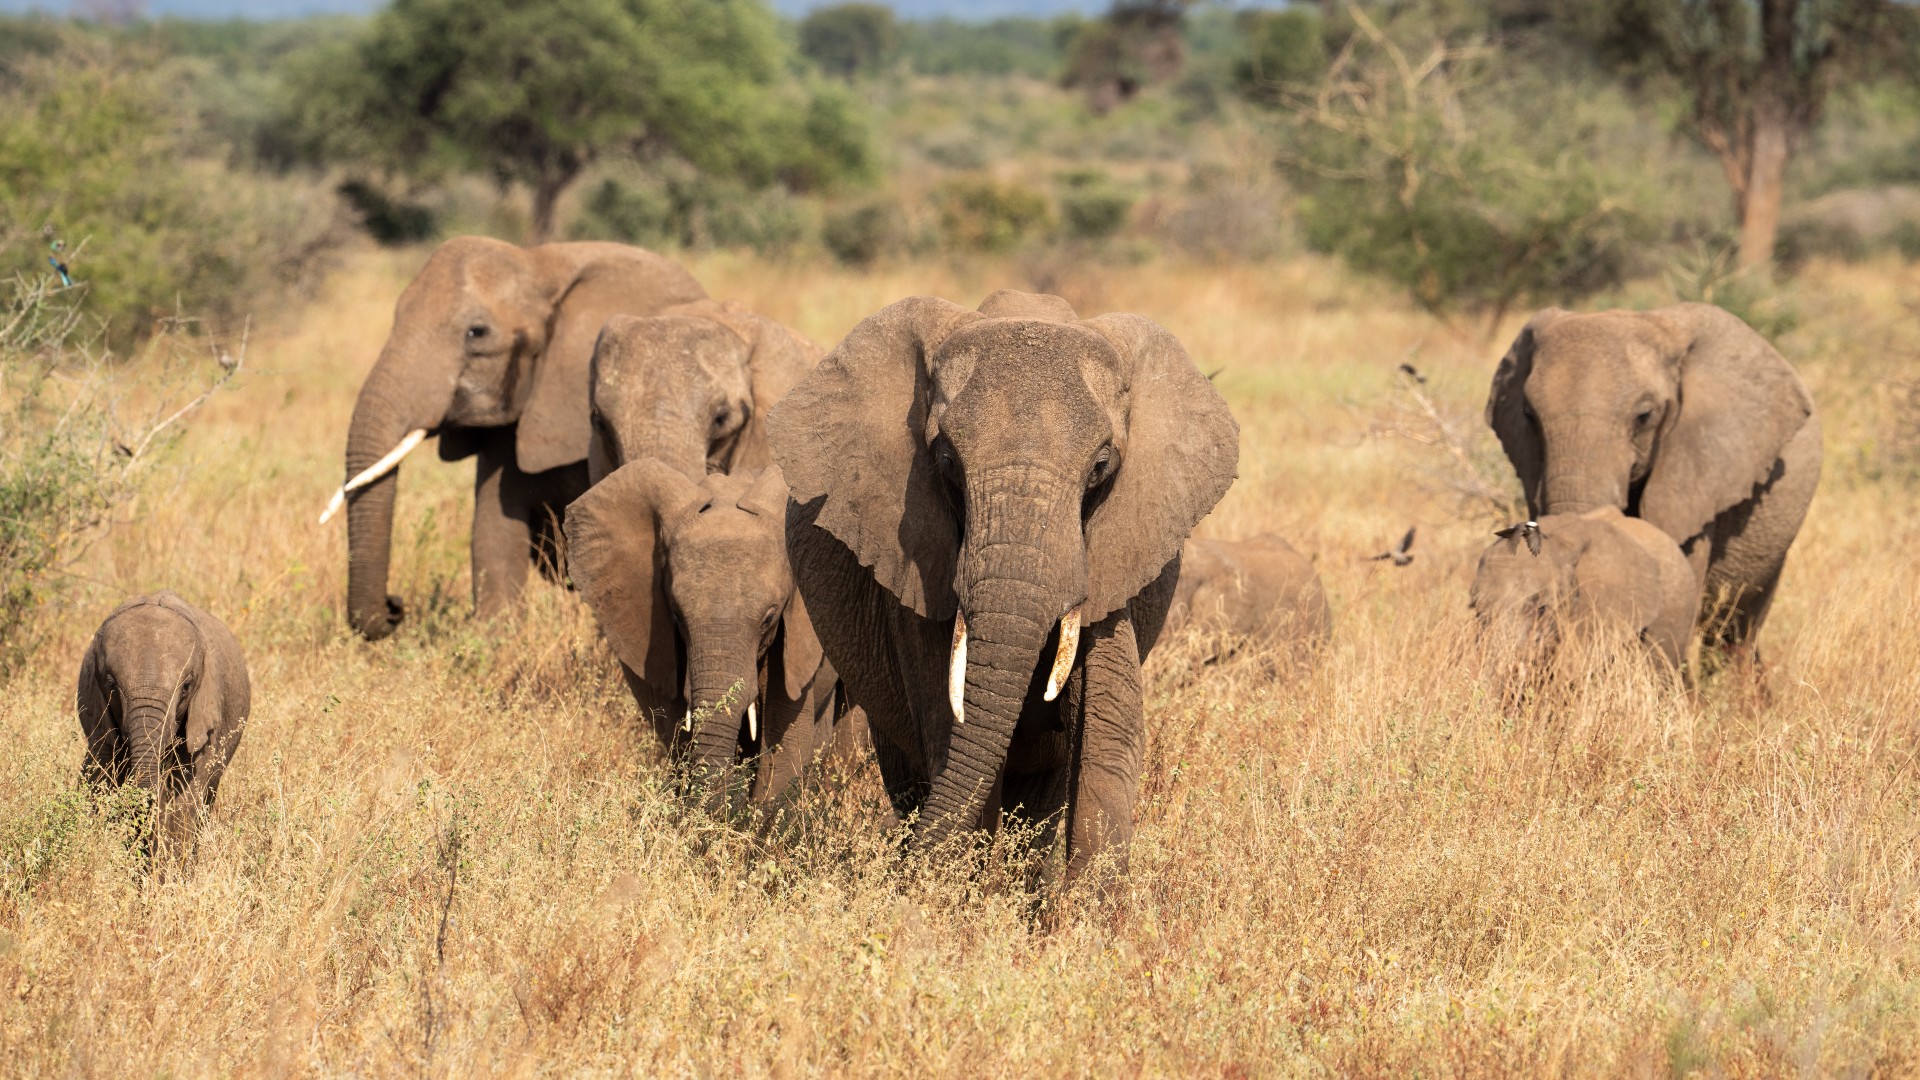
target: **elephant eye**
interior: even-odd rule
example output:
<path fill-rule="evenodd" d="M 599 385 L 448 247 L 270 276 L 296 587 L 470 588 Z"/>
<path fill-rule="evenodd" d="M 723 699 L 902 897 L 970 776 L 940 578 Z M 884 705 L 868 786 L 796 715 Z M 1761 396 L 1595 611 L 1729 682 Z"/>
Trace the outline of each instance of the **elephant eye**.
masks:
<path fill-rule="evenodd" d="M 1088 488 L 1095 487 L 1112 474 L 1115 457 L 1111 443 L 1102 446 L 1090 467 L 1086 482 Z"/>
<path fill-rule="evenodd" d="M 947 482 L 957 487 L 961 484 L 961 472 L 956 451 L 943 434 L 934 441 L 933 454 L 937 468 Z"/>
<path fill-rule="evenodd" d="M 1653 410 L 1643 410 L 1636 415 L 1635 422 L 1636 428 L 1645 428 L 1651 421 L 1653 417 Z"/>
<path fill-rule="evenodd" d="M 485 337 L 489 332 L 488 327 L 476 324 L 468 327 L 466 331 L 466 336 L 468 340 L 477 340 Z"/>

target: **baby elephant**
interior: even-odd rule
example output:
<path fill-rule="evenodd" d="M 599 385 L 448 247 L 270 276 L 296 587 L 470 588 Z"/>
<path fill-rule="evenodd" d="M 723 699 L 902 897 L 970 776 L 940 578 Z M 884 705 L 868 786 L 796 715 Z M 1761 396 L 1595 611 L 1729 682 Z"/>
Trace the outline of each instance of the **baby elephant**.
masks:
<path fill-rule="evenodd" d="M 1522 662 L 1545 659 L 1559 643 L 1560 625 L 1637 640 L 1677 669 L 1687 658 L 1699 601 L 1699 584 L 1677 542 L 1656 526 L 1609 506 L 1579 514 L 1552 515 L 1508 530 L 1482 554 L 1471 592 L 1472 604 L 1491 646 Z"/>
<path fill-rule="evenodd" d="M 1330 608 L 1314 564 L 1278 536 L 1265 534 L 1240 541 L 1188 539 L 1183 546 L 1180 573 L 1164 630 L 1170 634 L 1189 626 L 1202 633 L 1224 633 L 1257 646 L 1286 647 L 1296 665 L 1306 665 L 1314 648 L 1327 639 L 1331 626 Z"/>
<path fill-rule="evenodd" d="M 696 769 L 709 778 L 726 776 L 738 760 L 753 759 L 752 796 L 762 803 L 780 794 L 833 735 L 834 675 L 794 585 L 785 546 L 786 486 L 777 468 L 705 476 L 698 484 L 660 460 L 649 458 L 621 465 L 569 507 L 565 522 L 570 576 L 621 662 L 636 699 L 671 747 L 688 746 Z M 724 808 L 722 792 L 716 788 L 713 809 Z"/>
<path fill-rule="evenodd" d="M 212 804 L 222 775 L 240 739 L 250 708 L 250 681 L 239 645 L 225 625 L 168 590 L 123 603 L 105 619 L 84 654 L 77 686 L 77 714 L 88 745 L 82 780 L 93 786 L 134 782 L 152 794 L 152 850 L 182 849 L 193 838 L 202 817 Z"/>

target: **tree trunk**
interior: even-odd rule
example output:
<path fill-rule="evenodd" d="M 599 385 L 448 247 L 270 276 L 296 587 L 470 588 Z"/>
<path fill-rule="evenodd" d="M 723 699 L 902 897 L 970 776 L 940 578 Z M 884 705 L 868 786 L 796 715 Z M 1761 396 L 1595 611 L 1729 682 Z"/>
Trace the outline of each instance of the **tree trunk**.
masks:
<path fill-rule="evenodd" d="M 555 177 L 542 177 L 534 186 L 532 216 L 527 246 L 538 246 L 546 243 L 552 238 L 557 202 L 567 183 L 566 179 Z"/>
<path fill-rule="evenodd" d="M 1789 157 L 1789 131 L 1784 109 L 1771 103 L 1763 103 L 1756 111 L 1750 169 L 1743 202 L 1739 249 L 1739 263 L 1742 268 L 1764 267 L 1772 262 L 1781 216 L 1784 177 Z"/>

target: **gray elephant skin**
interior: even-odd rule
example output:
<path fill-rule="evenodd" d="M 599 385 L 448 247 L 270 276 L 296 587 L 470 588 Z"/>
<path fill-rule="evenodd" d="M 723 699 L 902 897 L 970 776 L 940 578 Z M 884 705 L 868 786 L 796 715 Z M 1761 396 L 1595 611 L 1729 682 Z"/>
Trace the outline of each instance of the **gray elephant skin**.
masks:
<path fill-rule="evenodd" d="M 679 266 L 647 251 L 618 244 L 564 243 L 527 248 L 479 237 L 462 237 L 441 244 L 399 298 L 389 339 L 359 393 L 347 438 L 345 472 L 351 478 L 391 453 L 411 431 L 434 433 L 442 460 L 476 459 L 471 553 L 474 603 L 483 618 L 514 605 L 532 565 L 551 573 L 561 564 L 559 524 L 564 507 L 588 487 L 589 367 L 594 344 L 607 318 L 617 314 L 647 314 L 705 298 L 703 289 Z M 348 508 L 349 557 L 348 622 L 370 640 L 388 636 L 405 615 L 402 600 L 386 593 L 397 477 L 395 469 L 352 494 Z"/>
<path fill-rule="evenodd" d="M 1700 624 L 1713 632 L 1706 644 L 1748 659 L 1775 593 L 1787 554 L 1808 511 L 1821 471 L 1821 427 L 1805 384 L 1775 349 L 1735 315 L 1707 304 L 1685 304 L 1646 312 L 1610 311 L 1582 315 L 1547 309 L 1531 319 L 1498 365 L 1485 414 L 1520 477 L 1532 518 L 1610 506 L 1657 526 L 1684 550 L 1702 596 Z"/>
<path fill-rule="evenodd" d="M 90 786 L 135 783 L 151 794 L 152 851 L 182 850 L 196 834 L 201 819 L 212 806 L 222 776 L 241 737 L 250 709 L 252 688 L 239 643 L 223 623 L 166 590 L 120 604 L 104 621 L 84 653 L 77 682 L 76 709 L 87 747 L 81 778 Z"/>
<path fill-rule="evenodd" d="M 752 760 L 751 796 L 762 804 L 784 793 L 818 751 L 834 743 L 835 676 L 793 582 L 785 551 L 786 487 L 777 469 L 707 474 L 697 484 L 663 461 L 647 459 L 626 464 L 603 479 L 568 509 L 569 572 L 623 666 L 634 696 L 666 745 L 686 749 L 717 810 L 724 809 L 737 762 Z M 681 737 L 683 716 L 694 728 Z"/>
<path fill-rule="evenodd" d="M 1191 539 L 1183 546 L 1178 580 L 1166 621 L 1167 636 L 1189 630 L 1249 647 L 1283 653 L 1295 670 L 1305 666 L 1331 633 L 1333 615 L 1314 563 L 1277 535 L 1263 534 L 1239 540 Z M 1204 658 L 1209 661 L 1225 658 L 1216 652 Z"/>
<path fill-rule="evenodd" d="M 1671 537 L 1647 521 L 1628 517 L 1610 505 L 1579 514 L 1549 515 L 1537 520 L 1539 551 L 1535 554 L 1519 532 L 1496 540 L 1482 553 L 1471 589 L 1471 600 L 1496 677 L 1512 678 L 1527 670 L 1542 670 L 1569 631 L 1586 639 L 1620 645 L 1638 642 L 1676 671 L 1687 661 L 1700 599 L 1698 584 L 1685 555 Z"/>
<path fill-rule="evenodd" d="M 930 296 L 903 300 L 862 321 L 774 410 L 767 427 L 774 454 L 789 484 L 788 542 L 793 571 L 827 653 L 853 705 L 864 709 L 887 793 L 921 845 L 996 824 L 1001 813 L 1042 823 L 1044 839 L 1064 826 L 1069 878 L 1105 849 L 1125 854 L 1146 742 L 1139 667 L 1161 632 L 1176 581 L 1182 542 L 1232 485 L 1239 431 L 1225 403 L 1170 333 L 1143 317 L 1115 313 L 1081 321 L 1060 298 L 1001 291 L 973 311 Z"/>

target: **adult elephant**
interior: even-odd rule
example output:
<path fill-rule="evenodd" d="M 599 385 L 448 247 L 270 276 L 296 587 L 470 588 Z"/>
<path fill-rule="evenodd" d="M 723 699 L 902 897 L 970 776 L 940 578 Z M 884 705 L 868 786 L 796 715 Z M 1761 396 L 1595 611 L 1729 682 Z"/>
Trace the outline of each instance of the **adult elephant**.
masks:
<path fill-rule="evenodd" d="M 471 553 L 474 602 L 480 616 L 493 615 L 515 603 L 533 562 L 550 571 L 561 564 L 558 524 L 565 506 L 587 488 L 589 439 L 588 370 L 594 342 L 607 318 L 620 313 L 645 314 L 705 298 L 703 289 L 680 266 L 642 249 L 605 243 L 565 243 L 526 248 L 480 237 L 462 237 L 439 246 L 399 299 L 390 336 L 361 389 L 348 433 L 345 466 L 350 480 L 348 621 L 368 639 L 385 638 L 404 617 L 404 604 L 386 589 L 398 461 L 427 434 L 437 435 L 442 460 L 476 459 Z"/>
<path fill-rule="evenodd" d="M 1657 526 L 1682 547 L 1703 597 L 1699 617 L 1711 636 L 1705 643 L 1750 660 L 1753 641 L 1765 619 L 1789 550 L 1812 499 L 1821 471 L 1821 428 L 1806 386 L 1776 350 L 1738 317 L 1711 305 L 1692 303 L 1644 312 L 1614 311 L 1578 315 L 1549 308 L 1532 317 L 1495 372 L 1486 415 L 1522 481 L 1531 516 L 1578 514 L 1609 505 Z"/>
<path fill-rule="evenodd" d="M 1067 829 L 1068 875 L 1129 838 L 1144 749 L 1140 666 L 1162 628 L 1176 579 L 1182 542 L 1235 479 L 1239 431 L 1224 402 L 1171 334 L 1143 317 L 1116 313 L 1082 321 L 1058 298 L 1001 291 L 973 312 L 931 296 L 902 300 L 862 322 L 772 411 L 768 437 L 790 487 L 788 543 L 793 570 L 827 654 L 853 704 L 865 710 L 888 795 L 922 842 L 937 841 L 1008 812 Z"/>

